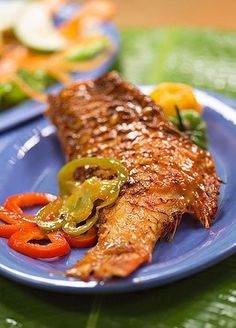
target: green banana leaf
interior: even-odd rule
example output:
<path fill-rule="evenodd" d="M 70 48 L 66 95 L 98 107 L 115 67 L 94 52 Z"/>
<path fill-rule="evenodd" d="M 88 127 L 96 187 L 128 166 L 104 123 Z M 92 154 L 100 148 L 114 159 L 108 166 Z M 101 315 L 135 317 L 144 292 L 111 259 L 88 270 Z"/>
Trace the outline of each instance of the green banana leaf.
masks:
<path fill-rule="evenodd" d="M 0 278 L 0 328 L 73 328 L 77 327 L 96 328 L 182 328 L 206 328 L 223 327 L 232 328 L 236 327 L 236 254 L 221 263 L 205 271 L 175 283 L 158 288 L 140 292 L 119 295 L 101 296 L 93 296 L 58 294 L 34 289 L 17 284 L 4 278 Z M 122 50 L 114 68 L 119 70 L 126 79 L 138 84 L 155 83 L 162 81 L 178 81 L 190 83 L 195 86 L 219 91 L 227 95 L 236 97 L 236 34 L 229 32 L 210 31 L 189 29 L 174 29 L 135 29 L 122 31 Z"/>
<path fill-rule="evenodd" d="M 217 91 L 230 96 L 236 97 L 236 33 L 220 31 L 208 30 L 176 28 L 164 29 L 135 29 L 123 31 L 122 36 L 123 41 L 122 46 L 122 50 L 118 60 L 117 67 L 125 78 L 137 84 L 147 84 L 165 81 L 182 82 L 189 83 L 193 86 Z"/>

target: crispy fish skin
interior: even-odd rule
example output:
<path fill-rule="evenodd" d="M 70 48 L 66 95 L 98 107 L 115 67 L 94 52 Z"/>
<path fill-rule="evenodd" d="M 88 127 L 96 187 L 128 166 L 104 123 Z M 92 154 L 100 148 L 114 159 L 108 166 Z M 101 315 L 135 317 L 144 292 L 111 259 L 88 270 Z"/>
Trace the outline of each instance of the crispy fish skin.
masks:
<path fill-rule="evenodd" d="M 118 74 L 110 73 L 94 81 L 76 83 L 61 91 L 58 95 L 49 97 L 49 106 L 47 114 L 55 125 L 65 153 L 68 159 L 86 156 L 93 157 L 112 157 L 120 160 L 129 172 L 129 180 L 122 189 L 119 198 L 112 207 L 103 209 L 100 214 L 98 240 L 97 245 L 86 254 L 84 258 L 67 271 L 67 275 L 87 280 L 92 277 L 98 280 L 104 280 L 115 276 L 126 277 L 143 263 L 151 260 L 153 249 L 157 241 L 168 233 L 176 229 L 184 213 L 189 213 L 197 217 L 205 227 L 209 228 L 215 216 L 217 208 L 217 196 L 219 192 L 219 184 L 216 173 L 214 162 L 209 152 L 203 151 L 184 136 L 165 118 L 160 107 L 154 103 L 150 97 L 146 96 L 132 85 L 122 80 Z"/>

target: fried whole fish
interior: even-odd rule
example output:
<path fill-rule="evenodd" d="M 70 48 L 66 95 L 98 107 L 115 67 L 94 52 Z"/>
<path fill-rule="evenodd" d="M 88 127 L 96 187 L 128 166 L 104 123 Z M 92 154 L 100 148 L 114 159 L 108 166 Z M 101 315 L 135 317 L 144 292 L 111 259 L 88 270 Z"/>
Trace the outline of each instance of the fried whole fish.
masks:
<path fill-rule="evenodd" d="M 119 198 L 112 207 L 103 209 L 100 214 L 97 246 L 88 251 L 84 258 L 67 271 L 67 275 L 87 280 L 93 277 L 98 280 L 104 280 L 114 276 L 123 277 L 127 276 L 145 262 L 151 261 L 153 248 L 158 240 L 162 238 L 168 233 L 174 232 L 184 213 L 190 213 L 200 220 L 205 227 L 209 228 L 216 213 L 219 188 L 214 162 L 209 152 L 204 151 L 194 144 L 174 127 L 164 116 L 161 108 L 134 86 L 122 80 L 118 74 L 110 73 L 96 80 L 76 83 L 64 89 L 57 95 L 49 97 L 49 108 L 47 114 L 55 125 L 65 153 L 68 159 L 72 159 L 80 157 L 112 157 L 120 160 L 129 172 L 129 179 L 122 189 Z M 97 173 L 95 168 L 84 172 L 76 172 L 80 177 L 84 174 L 86 178 Z"/>

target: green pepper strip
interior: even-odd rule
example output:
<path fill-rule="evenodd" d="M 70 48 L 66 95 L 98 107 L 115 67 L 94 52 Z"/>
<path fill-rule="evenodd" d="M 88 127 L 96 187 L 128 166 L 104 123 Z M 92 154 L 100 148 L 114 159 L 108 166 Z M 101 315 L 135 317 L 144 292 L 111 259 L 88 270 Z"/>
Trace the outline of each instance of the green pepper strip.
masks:
<path fill-rule="evenodd" d="M 68 212 L 67 218 L 64 222 L 62 229 L 67 233 L 71 235 L 78 235 L 82 234 L 91 228 L 97 221 L 100 209 L 107 206 L 112 204 L 117 198 L 119 194 L 120 188 L 117 182 L 108 180 L 104 180 L 100 181 L 95 178 L 91 178 L 86 181 L 94 179 L 90 186 L 90 195 L 89 202 L 92 206 L 90 208 L 90 212 L 88 216 L 83 215 L 83 219 L 80 214 L 80 218 L 78 221 L 77 212 L 76 214 Z M 105 200 L 101 204 L 96 207 L 95 214 L 90 218 L 88 218 L 92 212 L 95 200 Z M 87 220 L 84 224 L 77 227 L 77 223 Z M 83 208 L 79 209 L 83 211 Z M 69 198 L 73 196 L 72 194 Z"/>
<path fill-rule="evenodd" d="M 40 227 L 46 230 L 62 229 L 67 233 L 74 236 L 82 234 L 91 228 L 97 221 L 100 209 L 113 203 L 119 195 L 121 186 L 127 181 L 128 175 L 128 171 L 123 167 L 119 161 L 111 158 L 79 158 L 68 163 L 59 171 L 58 178 L 59 186 L 61 197 L 57 200 L 47 205 L 37 213 L 37 222 Z M 111 169 L 116 171 L 117 179 L 113 180 L 99 180 L 96 176 L 86 180 L 81 184 L 74 180 L 74 172 L 77 168 L 86 165 L 98 166 L 103 169 Z M 94 216 L 90 217 L 94 208 L 94 202 L 97 200 L 103 200 L 103 202 L 96 207 Z M 56 218 L 55 220 L 46 221 L 47 218 L 52 212 Z M 84 222 L 84 223 L 77 227 L 78 224 Z"/>
<path fill-rule="evenodd" d="M 79 190 L 64 200 L 63 205 L 61 209 L 61 212 L 64 216 L 67 221 L 70 218 L 71 221 L 72 219 L 78 223 L 83 221 L 90 215 L 92 211 L 94 206 L 93 204 L 93 200 L 91 197 L 91 190 L 89 189 L 84 188 L 84 183 Z M 84 182 L 87 183 L 87 180 Z M 80 193 L 83 191 L 83 194 Z"/>
<path fill-rule="evenodd" d="M 207 129 L 206 125 L 201 116 L 197 111 L 193 110 L 184 110 L 180 112 L 177 106 L 176 105 L 177 117 L 177 118 L 173 117 L 169 117 L 173 124 L 174 123 L 177 128 L 188 136 L 192 141 L 194 143 L 204 150 L 207 150 L 208 146 L 207 135 Z"/>
<path fill-rule="evenodd" d="M 45 206 L 40 210 L 38 212 L 36 215 L 36 222 L 38 226 L 45 230 L 53 230 L 60 229 L 62 225 L 63 221 L 63 218 L 59 215 L 63 202 L 62 198 L 57 198 L 56 200 L 50 203 Z M 54 219 L 53 220 L 49 217 L 53 215 Z"/>
<path fill-rule="evenodd" d="M 72 190 L 72 187 L 77 188 L 79 183 L 74 180 L 74 174 L 75 170 L 79 167 L 90 165 L 91 166 L 97 166 L 103 169 L 110 169 L 115 170 L 117 174 L 117 178 L 119 186 L 120 187 L 125 183 L 128 177 L 128 171 L 122 165 L 119 161 L 112 158 L 82 158 L 78 159 L 75 159 L 67 163 L 59 172 L 58 176 L 58 180 L 60 195 L 63 196 L 71 194 Z"/>

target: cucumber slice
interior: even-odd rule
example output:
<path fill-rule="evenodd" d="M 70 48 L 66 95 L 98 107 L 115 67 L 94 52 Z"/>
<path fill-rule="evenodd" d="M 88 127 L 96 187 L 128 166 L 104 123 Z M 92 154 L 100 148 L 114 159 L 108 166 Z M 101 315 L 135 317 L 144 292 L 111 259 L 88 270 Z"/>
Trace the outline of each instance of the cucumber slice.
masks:
<path fill-rule="evenodd" d="M 74 47 L 65 55 L 65 59 L 71 61 L 82 61 L 91 59 L 95 57 L 99 54 L 103 52 L 110 44 L 110 40 L 105 37 L 102 38 L 97 40 L 92 41 L 91 43 L 78 45 Z"/>
<path fill-rule="evenodd" d="M 18 19 L 15 25 L 14 29 L 16 37 L 24 44 L 28 47 L 38 51 L 49 52 L 59 51 L 63 49 L 66 45 L 66 40 L 62 37 L 53 24 L 51 17 L 48 12 L 42 4 L 38 3 L 29 3 L 24 10 L 21 15 Z"/>
<path fill-rule="evenodd" d="M 25 6 L 26 2 L 21 1 L 23 0 L 12 0 L 10 1 L 0 1 L 0 32 L 2 32 L 6 30 L 11 29 L 14 25 Z"/>

